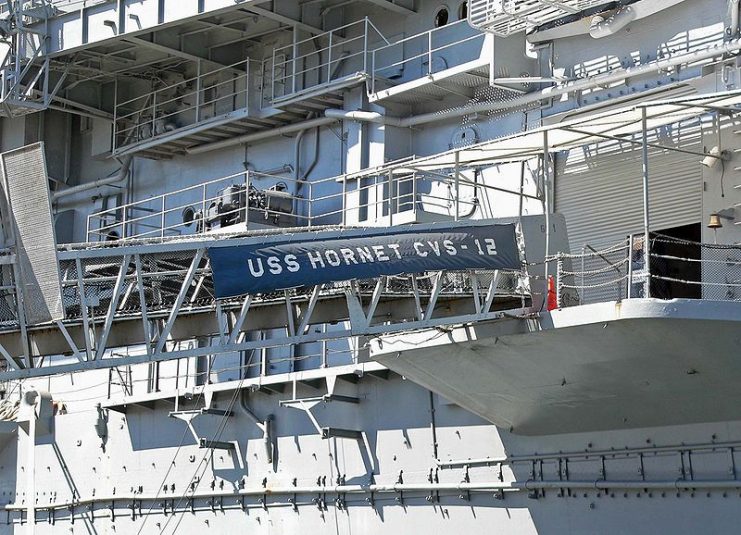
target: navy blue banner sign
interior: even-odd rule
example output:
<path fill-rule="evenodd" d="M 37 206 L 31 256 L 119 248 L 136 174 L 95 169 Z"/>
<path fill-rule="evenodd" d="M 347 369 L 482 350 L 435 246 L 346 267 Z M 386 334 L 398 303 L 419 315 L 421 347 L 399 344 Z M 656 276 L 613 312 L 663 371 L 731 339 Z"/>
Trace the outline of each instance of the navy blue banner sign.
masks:
<path fill-rule="evenodd" d="M 264 244 L 212 247 L 208 251 L 210 257 L 216 296 L 222 298 L 332 282 L 372 278 L 384 275 L 409 274 L 440 270 L 491 269 L 520 269 L 520 264 L 514 224 L 462 227 L 445 230 L 396 232 L 392 234 L 287 242 L 272 245 Z"/>

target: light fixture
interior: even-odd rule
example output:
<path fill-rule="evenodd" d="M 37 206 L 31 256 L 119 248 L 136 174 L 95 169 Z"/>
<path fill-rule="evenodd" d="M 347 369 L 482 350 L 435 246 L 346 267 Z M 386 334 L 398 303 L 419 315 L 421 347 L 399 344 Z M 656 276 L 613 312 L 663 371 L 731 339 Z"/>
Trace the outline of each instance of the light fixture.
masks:
<path fill-rule="evenodd" d="M 719 161 L 728 159 L 731 154 L 727 151 L 723 151 L 717 146 L 713 146 L 700 163 L 708 169 L 714 168 L 717 165 Z"/>

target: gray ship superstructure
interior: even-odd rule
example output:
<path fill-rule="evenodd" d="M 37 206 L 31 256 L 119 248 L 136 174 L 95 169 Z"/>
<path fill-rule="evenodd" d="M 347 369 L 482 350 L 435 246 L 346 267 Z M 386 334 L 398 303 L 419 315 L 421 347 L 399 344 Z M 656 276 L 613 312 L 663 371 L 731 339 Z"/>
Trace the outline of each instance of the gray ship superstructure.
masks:
<path fill-rule="evenodd" d="M 0 534 L 383 533 L 733 533 L 741 522 L 741 108 L 741 3 L 737 0 L 7 0 L 0 5 L 0 503 Z"/>

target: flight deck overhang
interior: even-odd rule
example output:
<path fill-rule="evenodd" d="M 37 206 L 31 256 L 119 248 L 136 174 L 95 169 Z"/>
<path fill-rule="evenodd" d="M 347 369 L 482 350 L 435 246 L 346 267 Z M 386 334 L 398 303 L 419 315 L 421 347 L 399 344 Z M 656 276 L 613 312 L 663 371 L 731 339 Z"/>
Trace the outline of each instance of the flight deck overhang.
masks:
<path fill-rule="evenodd" d="M 700 300 L 631 299 L 620 302 L 605 302 L 544 312 L 538 326 L 528 318 L 456 327 L 443 335 L 426 331 L 381 337 L 371 342 L 371 358 L 501 427 L 522 435 L 542 435 L 741 419 L 741 391 L 737 388 L 741 377 L 741 303 Z"/>

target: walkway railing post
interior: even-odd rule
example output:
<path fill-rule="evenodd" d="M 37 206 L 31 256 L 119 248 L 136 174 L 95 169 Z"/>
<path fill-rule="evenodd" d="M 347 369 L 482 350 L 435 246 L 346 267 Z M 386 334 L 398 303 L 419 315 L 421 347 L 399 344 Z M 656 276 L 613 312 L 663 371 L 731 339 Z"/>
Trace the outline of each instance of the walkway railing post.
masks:
<path fill-rule="evenodd" d="M 549 147 L 548 130 L 543 130 L 543 164 L 542 173 L 543 185 L 544 205 L 545 227 L 545 255 L 544 260 L 545 270 L 545 286 L 547 289 L 549 271 L 548 260 L 550 253 L 550 235 L 551 231 L 550 224 L 551 201 L 550 196 L 550 185 L 551 181 L 550 177 L 549 156 Z"/>
<path fill-rule="evenodd" d="M 456 151 L 455 154 L 454 179 L 454 188 L 455 202 L 454 209 L 455 211 L 454 216 L 454 220 L 459 222 L 460 214 L 460 151 Z"/>
<path fill-rule="evenodd" d="M 644 231 L 644 259 L 646 278 L 644 297 L 650 297 L 650 284 L 651 280 L 650 257 L 651 252 L 650 243 L 649 193 L 649 177 L 648 156 L 647 109 L 644 105 L 642 108 L 642 169 L 643 191 Z"/>

